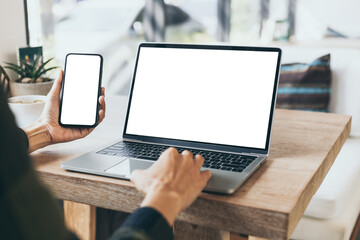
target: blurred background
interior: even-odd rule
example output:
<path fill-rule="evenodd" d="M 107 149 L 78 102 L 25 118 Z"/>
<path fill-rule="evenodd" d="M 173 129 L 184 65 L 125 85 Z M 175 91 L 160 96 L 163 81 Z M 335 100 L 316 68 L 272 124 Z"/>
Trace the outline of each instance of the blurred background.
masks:
<path fill-rule="evenodd" d="M 237 45 L 279 45 L 304 44 L 321 45 L 324 41 L 342 45 L 353 44 L 360 36 L 360 29 L 356 23 L 360 23 L 360 15 L 356 13 L 360 7 L 360 1 L 356 0 L 208 0 L 79 0 L 34 0 L 27 2 L 29 37 L 30 46 L 43 46 L 44 58 L 56 56 L 58 66 L 63 64 L 65 56 L 68 52 L 94 52 L 102 54 L 105 59 L 103 82 L 109 93 L 116 94 L 127 94 L 133 70 L 134 60 L 138 43 L 145 41 L 192 43 L 225 43 Z"/>

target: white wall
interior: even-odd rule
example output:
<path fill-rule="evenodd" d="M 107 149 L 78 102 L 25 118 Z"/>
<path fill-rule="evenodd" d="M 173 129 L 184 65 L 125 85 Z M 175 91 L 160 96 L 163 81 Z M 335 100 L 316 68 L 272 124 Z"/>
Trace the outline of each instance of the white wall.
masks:
<path fill-rule="evenodd" d="M 0 16 L 0 30 L 1 28 L 0 37 L 0 64 L 3 65 L 4 61 L 16 62 L 17 57 L 16 53 L 17 53 L 19 47 L 26 47 L 26 36 L 24 15 L 24 11 L 23 0 L 0 0 L 0 7 L 1 11 Z M 11 71 L 6 71 L 9 73 Z"/>
<path fill-rule="evenodd" d="M 298 40 L 318 40 L 322 38 L 327 27 L 330 27 L 337 31 L 350 37 L 356 38 L 360 37 L 360 30 L 359 26 L 360 22 L 360 16 L 358 13 L 360 9 L 360 0 L 297 0 L 296 23 L 296 36 Z"/>

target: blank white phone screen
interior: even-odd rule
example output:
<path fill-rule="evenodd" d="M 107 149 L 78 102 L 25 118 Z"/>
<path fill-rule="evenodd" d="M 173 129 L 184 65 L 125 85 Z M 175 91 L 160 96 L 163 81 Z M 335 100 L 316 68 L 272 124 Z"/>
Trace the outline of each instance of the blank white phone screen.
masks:
<path fill-rule="evenodd" d="M 265 149 L 266 145 L 278 58 L 278 52 L 264 51 L 250 51 L 195 49 L 159 48 L 143 47 L 140 51 L 128 119 L 126 133 L 130 134 L 182 140 Z"/>
<path fill-rule="evenodd" d="M 60 120 L 62 124 L 75 125 L 94 125 L 96 121 L 98 98 L 97 99 L 98 93 L 99 82 L 101 67 L 101 57 L 96 55 L 80 55 L 75 54 L 67 56 L 65 71 L 65 75 L 63 91 L 62 107 Z"/>

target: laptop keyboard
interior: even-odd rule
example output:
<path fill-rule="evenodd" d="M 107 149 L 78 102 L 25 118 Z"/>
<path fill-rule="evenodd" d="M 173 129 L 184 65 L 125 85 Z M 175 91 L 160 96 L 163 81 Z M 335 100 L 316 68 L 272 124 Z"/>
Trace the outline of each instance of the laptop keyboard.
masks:
<path fill-rule="evenodd" d="M 176 149 L 180 152 L 187 150 L 193 153 L 193 155 L 199 154 L 203 156 L 205 160 L 203 167 L 208 168 L 217 169 L 236 172 L 241 172 L 254 161 L 257 157 L 253 156 L 241 155 L 208 151 L 204 150 L 193 149 L 178 147 Z M 119 142 L 117 143 L 97 152 L 99 154 L 118 156 L 125 157 L 146 159 L 149 160 L 157 160 L 163 151 L 171 146 L 157 145 L 139 143 L 123 142 Z"/>

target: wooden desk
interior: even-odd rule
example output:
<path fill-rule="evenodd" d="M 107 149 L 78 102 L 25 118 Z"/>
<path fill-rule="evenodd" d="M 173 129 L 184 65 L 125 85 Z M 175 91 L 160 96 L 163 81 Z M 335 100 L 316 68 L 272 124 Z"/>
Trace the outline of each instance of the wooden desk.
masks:
<path fill-rule="evenodd" d="M 271 143 L 270 154 L 264 165 L 260 167 L 236 193 L 230 196 L 202 193 L 193 205 L 179 215 L 175 228 L 177 239 L 229 239 L 229 232 L 241 233 L 263 238 L 278 239 L 285 239 L 289 238 L 311 199 L 329 170 L 350 132 L 351 116 L 298 111 L 276 110 Z M 41 177 L 52 190 L 57 198 L 126 212 L 132 212 L 138 207 L 143 197 L 133 186 L 131 182 L 122 180 L 66 171 L 60 168 L 60 163 L 91 150 L 100 149 L 121 138 L 126 98 L 118 97 L 107 97 L 107 116 L 103 123 L 87 138 L 68 143 L 54 145 L 38 150 L 32 154 L 38 171 Z"/>

